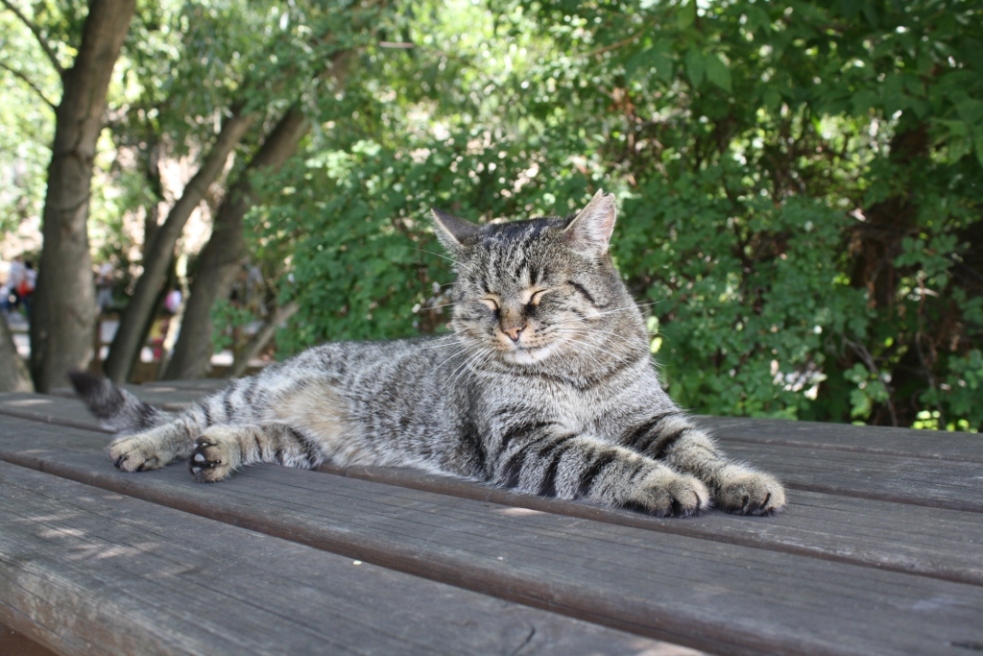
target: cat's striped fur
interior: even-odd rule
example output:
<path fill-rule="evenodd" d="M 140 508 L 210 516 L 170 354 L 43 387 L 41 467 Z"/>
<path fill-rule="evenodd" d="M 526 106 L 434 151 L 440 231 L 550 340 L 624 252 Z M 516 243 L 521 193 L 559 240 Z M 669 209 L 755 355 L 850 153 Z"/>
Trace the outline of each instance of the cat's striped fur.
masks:
<path fill-rule="evenodd" d="M 109 383 L 78 374 L 72 380 L 95 414 L 124 435 L 114 440 L 109 452 L 117 467 L 127 471 L 154 469 L 186 457 L 196 481 L 221 481 L 242 466 L 263 461 L 310 469 L 320 464 L 405 466 L 466 477 L 529 493 L 637 509 L 659 515 L 691 515 L 714 504 L 729 511 L 759 515 L 779 510 L 786 504 L 783 488 L 774 478 L 724 458 L 715 445 L 663 392 L 651 363 L 643 317 L 624 286 L 606 251 L 616 217 L 613 197 L 599 193 L 574 219 L 542 218 L 481 227 L 436 211 L 436 233 L 457 262 L 452 336 L 387 342 L 325 344 L 241 380 L 176 416 L 151 408 Z"/>

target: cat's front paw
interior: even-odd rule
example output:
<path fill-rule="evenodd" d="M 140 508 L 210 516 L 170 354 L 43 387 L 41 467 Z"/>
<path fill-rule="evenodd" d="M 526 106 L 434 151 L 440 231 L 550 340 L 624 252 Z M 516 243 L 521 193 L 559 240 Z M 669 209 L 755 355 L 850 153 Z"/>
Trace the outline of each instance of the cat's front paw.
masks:
<path fill-rule="evenodd" d="M 195 441 L 189 462 L 189 469 L 197 482 L 209 483 L 221 481 L 229 477 L 239 465 L 240 458 L 238 442 L 224 431 L 212 427 Z"/>
<path fill-rule="evenodd" d="M 661 517 L 685 517 L 697 514 L 709 508 L 711 496 L 705 484 L 695 477 L 669 471 L 652 474 L 644 480 L 637 490 L 632 493 L 623 505 L 627 508 L 637 510 Z"/>
<path fill-rule="evenodd" d="M 784 487 L 772 476 L 758 472 L 745 471 L 727 477 L 720 486 L 715 496 L 716 505 L 723 510 L 744 515 L 771 515 L 783 510 L 786 504 Z"/>
<path fill-rule="evenodd" d="M 119 437 L 111 443 L 109 450 L 110 458 L 116 467 L 124 471 L 131 472 L 146 471 L 161 468 L 171 460 L 158 447 L 154 441 L 141 434 Z"/>

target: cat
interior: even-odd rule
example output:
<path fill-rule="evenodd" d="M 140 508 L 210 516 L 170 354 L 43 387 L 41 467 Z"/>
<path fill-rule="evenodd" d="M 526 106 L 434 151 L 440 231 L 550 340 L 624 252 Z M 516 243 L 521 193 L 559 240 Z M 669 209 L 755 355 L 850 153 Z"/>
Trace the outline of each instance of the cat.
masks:
<path fill-rule="evenodd" d="M 651 362 L 644 318 L 616 271 L 608 252 L 616 217 L 614 197 L 599 191 L 584 209 L 571 218 L 547 217 L 481 226 L 433 209 L 434 231 L 455 262 L 453 335 L 382 342 L 343 342 L 323 344 L 240 380 L 178 414 L 154 408 L 107 381 L 76 372 L 70 375 L 77 392 L 104 425 L 121 433 L 108 449 L 115 466 L 128 472 L 158 469 L 177 459 L 187 459 L 195 481 L 219 482 L 246 464 L 266 462 L 311 469 L 323 463 L 407 467 L 477 480 L 521 492 L 639 510 L 658 516 L 689 516 L 714 506 L 733 513 L 763 515 L 785 508 L 784 488 L 774 477 L 725 458 L 713 441 L 665 394 Z"/>

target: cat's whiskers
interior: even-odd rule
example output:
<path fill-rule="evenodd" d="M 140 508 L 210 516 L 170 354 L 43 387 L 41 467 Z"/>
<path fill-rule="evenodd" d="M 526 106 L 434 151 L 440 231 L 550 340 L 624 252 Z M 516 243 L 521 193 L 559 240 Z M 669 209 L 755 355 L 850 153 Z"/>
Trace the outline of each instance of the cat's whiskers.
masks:
<path fill-rule="evenodd" d="M 603 367 L 603 363 L 597 358 L 597 352 L 619 363 L 628 364 L 629 360 L 625 357 L 621 356 L 609 349 L 605 348 L 605 344 L 594 341 L 599 337 L 593 333 L 585 333 L 577 331 L 558 329 L 557 334 L 564 338 L 567 344 L 573 343 L 589 348 L 587 352 L 581 352 L 577 355 L 587 357 L 598 367 Z M 614 336 L 621 337 L 612 333 L 608 333 Z"/>
<path fill-rule="evenodd" d="M 596 367 L 599 369 L 603 368 L 603 364 L 595 354 L 589 351 L 578 351 L 578 357 L 585 358 Z M 561 335 L 561 340 L 564 345 L 570 344 L 585 345 L 580 339 L 576 339 L 580 335 Z M 586 344 L 587 346 L 591 346 L 590 344 Z"/>
<path fill-rule="evenodd" d="M 433 338 L 431 341 L 436 343 L 420 346 L 420 350 L 429 350 L 439 348 L 444 348 L 460 343 L 456 334 L 452 334 Z"/>
<path fill-rule="evenodd" d="M 445 254 L 440 253 L 418 248 L 413 248 L 412 250 L 433 255 L 435 255 L 451 262 L 456 266 L 459 266 L 470 273 L 473 273 L 473 270 L 459 261 Z"/>
<path fill-rule="evenodd" d="M 471 364 L 488 359 L 493 354 L 493 350 L 481 347 L 469 356 L 465 360 L 449 377 L 446 386 L 452 388 L 460 376 L 464 375 L 465 372 L 470 369 Z"/>
<path fill-rule="evenodd" d="M 454 351 L 446 358 L 443 360 L 432 369 L 429 374 L 431 377 L 445 364 L 465 351 L 464 345 L 457 343 L 458 348 Z"/>

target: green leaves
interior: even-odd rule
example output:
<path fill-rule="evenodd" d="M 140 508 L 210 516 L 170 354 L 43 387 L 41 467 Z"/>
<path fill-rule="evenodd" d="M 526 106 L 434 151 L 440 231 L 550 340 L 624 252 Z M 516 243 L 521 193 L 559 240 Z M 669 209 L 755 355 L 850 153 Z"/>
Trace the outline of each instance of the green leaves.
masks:
<path fill-rule="evenodd" d="M 699 88 L 703 80 L 706 69 L 706 61 L 703 54 L 696 48 L 692 48 L 685 54 L 685 65 L 688 78 L 693 87 Z"/>
<path fill-rule="evenodd" d="M 433 203 L 475 220 L 568 213 L 600 187 L 617 192 L 622 208 L 612 253 L 634 295 L 648 305 L 665 379 L 679 402 L 697 411 L 971 429 L 983 425 L 976 402 L 983 335 L 979 224 L 983 211 L 983 23 L 980 2 L 698 2 L 586 3 L 558 0 L 493 2 L 478 3 L 410 2 L 366 22 L 369 6 L 198 1 L 147 7 L 112 113 L 126 118 L 112 131 L 133 148 L 155 134 L 169 163 L 205 150 L 232 97 L 275 115 L 290 98 L 303 97 L 314 126 L 306 155 L 260 185 L 261 205 L 250 217 L 255 257 L 277 284 L 281 300 L 297 298 L 303 308 L 279 338 L 280 356 L 324 339 L 395 337 L 442 330 L 448 317 L 444 290 L 453 272 L 430 232 L 426 211 Z M 2 181 L 7 227 L 42 189 L 47 150 L 25 145 L 47 118 L 19 80 L 3 74 L 0 88 L 17 110 L 0 118 L 14 139 L 0 154 L 10 169 L 22 156 L 32 172 L 21 187 Z M 174 192 L 152 193 L 129 162 L 120 138 L 99 156 L 105 172 L 94 189 L 100 222 L 91 235 L 120 234 L 127 217 Z M 317 81 L 316 69 L 338 46 L 351 44 L 358 58 L 342 90 Z M 247 137 L 237 162 L 255 146 Z"/>
<path fill-rule="evenodd" d="M 732 91 L 731 73 L 726 63 L 718 55 L 711 55 L 704 58 L 706 74 L 708 80 L 723 90 L 729 93 Z"/>

